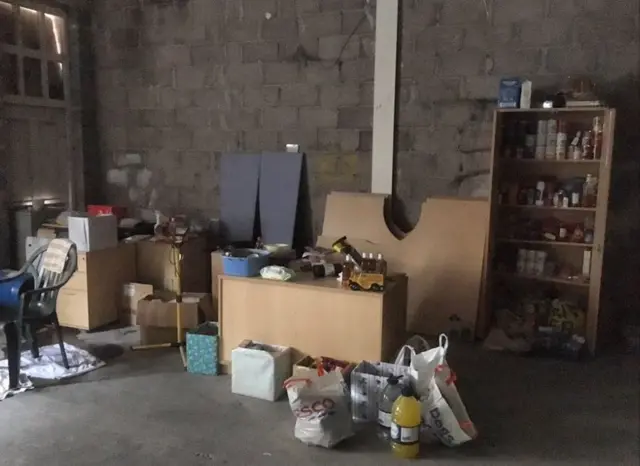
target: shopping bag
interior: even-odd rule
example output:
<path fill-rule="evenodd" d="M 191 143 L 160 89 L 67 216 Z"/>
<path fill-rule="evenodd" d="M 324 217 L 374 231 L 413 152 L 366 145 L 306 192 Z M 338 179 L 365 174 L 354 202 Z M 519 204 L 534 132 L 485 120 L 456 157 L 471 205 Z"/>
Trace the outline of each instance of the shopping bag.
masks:
<path fill-rule="evenodd" d="M 424 338 L 418 335 L 414 335 L 408 339 L 404 346 L 398 351 L 395 361 L 395 365 L 406 366 L 410 366 L 411 361 L 416 354 L 419 354 L 430 349 L 430 346 Z"/>
<path fill-rule="evenodd" d="M 332 448 L 342 441 L 354 435 L 353 427 L 349 407 L 349 395 L 341 372 L 333 371 L 321 375 L 310 373 L 306 378 L 289 378 L 284 385 L 286 389 L 291 409 L 296 419 L 294 434 L 296 438 L 306 444 Z"/>
<path fill-rule="evenodd" d="M 408 377 L 410 368 L 406 366 L 380 362 L 371 362 L 363 361 L 356 366 L 351 373 L 350 379 L 351 409 L 352 418 L 356 422 L 377 422 L 378 416 L 378 401 L 380 394 L 386 387 L 389 376 L 401 376 Z"/>
<path fill-rule="evenodd" d="M 448 347 L 448 340 L 446 335 L 440 335 L 438 346 L 415 356 L 412 360 L 410 368 L 410 374 L 420 400 L 423 421 L 422 436 L 422 441 L 433 441 L 437 440 L 450 447 L 460 445 L 473 439 L 478 435 L 475 427 L 469 416 L 455 384 L 456 377 L 454 372 L 450 369 L 446 361 L 446 354 Z"/>

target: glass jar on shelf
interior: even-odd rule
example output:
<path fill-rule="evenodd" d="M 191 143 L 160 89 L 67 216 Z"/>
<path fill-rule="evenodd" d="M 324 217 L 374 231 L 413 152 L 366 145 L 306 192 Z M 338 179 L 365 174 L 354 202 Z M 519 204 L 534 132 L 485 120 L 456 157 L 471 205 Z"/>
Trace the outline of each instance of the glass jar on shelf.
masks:
<path fill-rule="evenodd" d="M 598 178 L 590 174 L 587 174 L 583 187 L 582 200 L 584 206 L 587 207 L 592 208 L 596 207 L 597 203 L 597 196 Z"/>

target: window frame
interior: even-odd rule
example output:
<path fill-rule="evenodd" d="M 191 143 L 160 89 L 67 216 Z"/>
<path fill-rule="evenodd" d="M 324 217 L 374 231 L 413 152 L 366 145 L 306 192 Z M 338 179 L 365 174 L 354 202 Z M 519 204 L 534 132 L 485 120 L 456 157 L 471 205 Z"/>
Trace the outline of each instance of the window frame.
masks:
<path fill-rule="evenodd" d="M 70 77 L 69 50 L 69 41 L 70 33 L 68 16 L 64 11 L 26 0 L 15 1 L 11 0 L 0 0 L 12 6 L 12 13 L 16 34 L 16 44 L 14 45 L 0 42 L 0 54 L 8 53 L 17 57 L 17 71 L 18 95 L 10 94 L 0 94 L 0 101 L 10 104 L 44 107 L 65 108 L 70 105 L 70 90 L 69 81 Z M 36 50 L 28 48 L 22 45 L 22 28 L 20 18 L 20 7 L 37 11 L 38 17 L 38 31 L 40 42 L 40 48 Z M 46 45 L 45 25 L 45 17 L 48 14 L 57 16 L 63 19 L 65 39 L 60 54 L 47 51 Z M 42 97 L 25 96 L 24 57 L 34 58 L 40 61 Z M 49 83 L 48 66 L 49 62 L 62 63 L 62 74 L 64 94 L 64 99 L 52 99 L 49 95 Z"/>

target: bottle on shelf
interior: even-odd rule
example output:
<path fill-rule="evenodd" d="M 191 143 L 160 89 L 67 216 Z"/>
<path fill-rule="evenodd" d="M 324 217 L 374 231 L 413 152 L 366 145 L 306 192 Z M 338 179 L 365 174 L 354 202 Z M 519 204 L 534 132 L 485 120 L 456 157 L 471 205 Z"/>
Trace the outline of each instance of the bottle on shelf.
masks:
<path fill-rule="evenodd" d="M 522 159 L 526 158 L 526 148 L 527 126 L 527 120 L 522 120 L 517 122 L 516 140 L 515 143 L 516 146 L 515 151 L 515 159 Z"/>
<path fill-rule="evenodd" d="M 416 458 L 419 453 L 419 434 L 421 422 L 421 407 L 420 403 L 416 398 L 412 387 L 407 385 L 402 388 L 401 395 L 393 404 L 392 413 L 392 419 L 390 433 L 392 450 L 396 456 L 407 459 Z"/>
<path fill-rule="evenodd" d="M 312 264 L 312 272 L 315 278 L 336 277 L 342 272 L 343 268 L 342 264 L 318 263 L 320 264 Z"/>
<path fill-rule="evenodd" d="M 544 159 L 552 160 L 556 158 L 557 142 L 558 120 L 550 119 L 547 123 L 547 133 L 545 155 Z"/>
<path fill-rule="evenodd" d="M 368 271 L 369 266 L 368 253 L 366 252 L 362 252 L 362 261 L 360 265 L 361 269 L 362 272 L 365 273 Z"/>
<path fill-rule="evenodd" d="M 365 253 L 363 257 L 364 257 L 363 262 L 363 272 L 367 273 L 371 273 L 375 272 L 376 264 L 373 253 Z"/>
<path fill-rule="evenodd" d="M 604 129 L 603 126 L 603 119 L 600 117 L 594 117 L 593 122 L 593 148 L 594 158 L 599 160 L 602 156 L 603 134 Z"/>
<path fill-rule="evenodd" d="M 584 132 L 582 139 L 582 158 L 585 159 L 590 160 L 594 159 L 593 144 L 593 132 L 590 130 Z"/>
<path fill-rule="evenodd" d="M 597 203 L 597 194 L 598 178 L 590 174 L 587 174 L 583 187 L 582 199 L 584 207 L 596 207 Z"/>
<path fill-rule="evenodd" d="M 363 258 L 359 251 L 355 248 L 347 241 L 347 237 L 343 236 L 337 240 L 332 244 L 332 249 L 336 252 L 351 256 L 355 264 L 361 266 L 362 264 Z"/>
<path fill-rule="evenodd" d="M 569 156 L 570 154 L 570 159 L 575 161 L 582 160 L 583 156 L 581 143 L 582 137 L 582 132 L 578 131 L 575 136 L 571 143 L 570 147 Z"/>
<path fill-rule="evenodd" d="M 592 244 L 594 241 L 594 230 L 595 226 L 594 219 L 590 216 L 586 218 L 585 217 L 584 226 L 584 242 L 588 244 Z"/>
<path fill-rule="evenodd" d="M 567 123 L 563 120 L 559 120 L 558 124 L 555 156 L 556 160 L 562 160 L 566 159 L 567 151 Z"/>
<path fill-rule="evenodd" d="M 528 159 L 534 159 L 536 150 L 536 128 L 532 126 L 529 122 L 524 122 L 526 123 L 525 146 L 524 157 Z"/>
<path fill-rule="evenodd" d="M 536 141 L 535 155 L 535 159 L 542 160 L 545 158 L 547 145 L 547 133 L 548 125 L 547 120 L 542 120 L 538 120 L 537 126 Z"/>
<path fill-rule="evenodd" d="M 545 202 L 545 186 L 546 186 L 544 181 L 538 181 L 536 185 L 536 196 L 535 205 L 538 206 L 544 206 Z"/>
<path fill-rule="evenodd" d="M 384 257 L 380 252 L 377 257 L 377 261 L 378 267 L 377 266 L 378 273 L 382 274 L 384 276 L 388 275 L 387 274 L 387 263 Z"/>
<path fill-rule="evenodd" d="M 348 284 L 351 277 L 354 271 L 354 264 L 352 259 L 350 255 L 347 255 L 344 263 L 342 267 L 342 276 L 341 276 L 343 285 L 344 284 Z"/>

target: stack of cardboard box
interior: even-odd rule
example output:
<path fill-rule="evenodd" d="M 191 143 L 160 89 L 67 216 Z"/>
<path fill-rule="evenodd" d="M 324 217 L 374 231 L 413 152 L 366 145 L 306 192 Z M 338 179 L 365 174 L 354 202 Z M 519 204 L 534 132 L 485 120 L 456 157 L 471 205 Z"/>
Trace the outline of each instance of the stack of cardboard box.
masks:
<path fill-rule="evenodd" d="M 178 286 L 175 255 L 170 244 L 150 239 L 143 239 L 135 242 L 136 254 L 137 283 L 127 283 L 123 289 L 123 308 L 121 318 L 122 322 L 129 325 L 140 325 L 141 345 L 177 342 L 177 304 L 175 299 Z M 207 294 L 210 281 L 209 257 L 205 237 L 196 237 L 185 244 L 181 250 L 183 256 L 182 265 L 182 277 L 180 285 L 183 296 L 183 303 L 181 313 L 181 326 L 185 332 L 196 327 L 202 322 L 216 320 L 216 314 L 213 307 L 211 294 Z"/>

